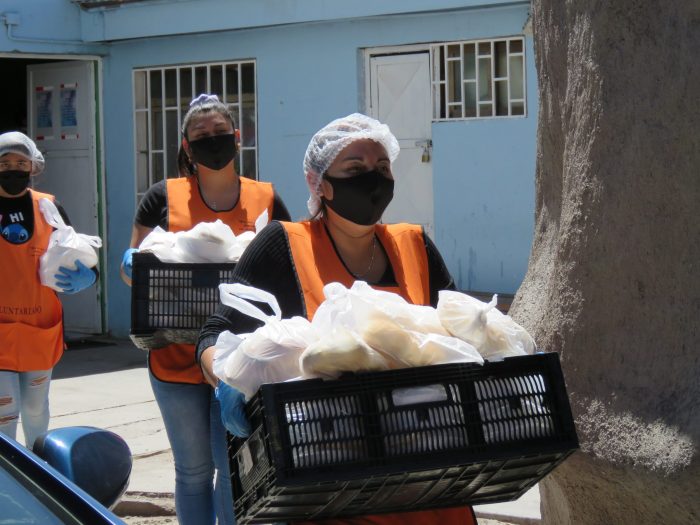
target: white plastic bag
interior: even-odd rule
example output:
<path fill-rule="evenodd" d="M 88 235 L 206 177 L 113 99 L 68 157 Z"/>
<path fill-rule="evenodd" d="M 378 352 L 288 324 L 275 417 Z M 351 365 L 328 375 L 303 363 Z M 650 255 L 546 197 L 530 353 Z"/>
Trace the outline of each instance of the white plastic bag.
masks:
<path fill-rule="evenodd" d="M 225 262 L 229 260 L 229 250 L 236 242 L 236 236 L 228 225 L 218 219 L 213 222 L 198 223 L 191 230 L 176 233 L 174 249 L 177 256 L 182 262 L 197 263 L 212 263 Z"/>
<path fill-rule="evenodd" d="M 383 356 L 390 369 L 459 362 L 484 362 L 478 352 L 470 344 L 450 336 L 441 324 L 434 307 L 410 304 L 397 294 L 373 289 L 366 282 L 356 281 L 349 289 L 339 283 L 329 283 L 324 288 L 325 299 L 317 309 L 312 324 L 319 334 L 328 334 L 340 327 L 354 334 Z M 363 353 L 356 353 L 353 360 L 337 361 L 345 367 L 339 370 L 364 370 Z"/>
<path fill-rule="evenodd" d="M 254 238 L 269 222 L 267 209 L 255 220 L 255 231 L 247 231 L 235 236 L 231 228 L 219 219 L 213 222 L 206 222 L 198 223 L 190 230 L 178 232 L 168 232 L 159 227 L 154 228 L 143 240 L 139 247 L 139 251 L 153 253 L 160 261 L 168 263 L 215 263 L 238 262 L 244 251 Z"/>
<path fill-rule="evenodd" d="M 57 208 L 51 200 L 42 197 L 39 201 L 39 208 L 48 224 L 56 229 L 51 233 L 47 250 L 40 258 L 40 266 L 39 271 L 41 283 L 57 291 L 64 291 L 61 287 L 57 286 L 55 275 L 59 273 L 59 267 L 64 267 L 73 270 L 77 269 L 75 261 L 78 260 L 89 269 L 96 266 L 98 262 L 98 255 L 95 248 L 99 248 L 103 245 L 100 237 L 77 233 L 73 227 L 66 225 Z"/>
<path fill-rule="evenodd" d="M 439 292 L 437 310 L 440 320 L 449 333 L 475 346 L 484 358 L 492 361 L 502 359 L 509 356 L 530 354 L 534 353 L 536 346 L 533 339 L 526 330 L 496 308 L 497 300 L 496 294 L 489 303 L 485 303 L 475 298 L 460 292 L 443 290 Z"/>
<path fill-rule="evenodd" d="M 142 241 L 138 248 L 139 252 L 153 253 L 160 261 L 168 263 L 183 262 L 178 260 L 178 256 L 175 251 L 176 233 L 163 230 L 160 226 L 156 226 Z"/>
<path fill-rule="evenodd" d="M 325 285 L 323 290 L 325 299 L 318 308 L 314 316 L 312 323 L 322 329 L 326 327 L 338 324 L 361 333 L 361 328 L 378 319 L 388 319 L 404 329 L 429 334 L 449 335 L 441 323 L 435 309 L 429 306 L 415 305 L 409 303 L 399 295 L 395 293 L 374 289 L 363 281 L 355 281 L 351 287 L 347 288 L 339 283 L 335 282 Z"/>
<path fill-rule="evenodd" d="M 301 317 L 294 317 L 290 319 L 281 319 L 281 311 L 274 296 L 263 290 L 240 284 L 220 284 L 221 303 L 266 323 L 252 333 L 238 336 L 224 331 L 217 340 L 214 361 L 214 373 L 223 381 L 242 392 L 247 399 L 253 396 L 262 383 L 282 382 L 300 377 L 299 358 L 304 349 L 317 340 L 316 334 L 308 320 Z M 275 314 L 269 316 L 248 301 L 262 302 L 269 305 Z"/>

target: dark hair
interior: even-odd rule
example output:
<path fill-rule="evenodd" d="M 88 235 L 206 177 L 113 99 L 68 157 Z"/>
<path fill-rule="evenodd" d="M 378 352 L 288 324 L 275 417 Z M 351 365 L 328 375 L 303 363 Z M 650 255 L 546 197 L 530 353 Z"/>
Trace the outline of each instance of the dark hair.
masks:
<path fill-rule="evenodd" d="M 183 119 L 181 131 L 183 138 L 188 139 L 187 134 L 187 129 L 192 119 L 203 114 L 211 112 L 216 112 L 228 119 L 231 123 L 234 130 L 236 129 L 235 119 L 227 106 L 219 100 L 212 97 L 204 102 L 192 104 Z M 177 160 L 178 172 L 182 175 L 188 176 L 197 174 L 196 168 L 191 162 L 181 142 L 178 149 Z"/>

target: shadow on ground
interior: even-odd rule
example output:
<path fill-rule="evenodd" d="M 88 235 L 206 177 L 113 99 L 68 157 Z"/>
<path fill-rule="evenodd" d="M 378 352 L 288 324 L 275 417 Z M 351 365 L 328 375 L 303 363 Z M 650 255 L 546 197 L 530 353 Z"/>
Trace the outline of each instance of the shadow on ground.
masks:
<path fill-rule="evenodd" d="M 68 340 L 68 348 L 64 353 L 61 359 L 54 369 L 51 379 L 60 379 L 112 372 L 137 368 L 145 368 L 147 364 L 147 353 L 135 347 L 129 340 L 92 339 Z"/>

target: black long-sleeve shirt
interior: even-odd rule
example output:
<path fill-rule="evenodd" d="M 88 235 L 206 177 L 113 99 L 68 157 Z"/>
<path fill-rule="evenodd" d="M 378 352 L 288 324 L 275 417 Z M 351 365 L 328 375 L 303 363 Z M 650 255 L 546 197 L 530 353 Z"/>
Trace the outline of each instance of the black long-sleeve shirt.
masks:
<path fill-rule="evenodd" d="M 306 317 L 302 291 L 293 267 L 289 242 L 283 226 L 277 222 L 272 222 L 258 234 L 245 251 L 234 271 L 233 281 L 265 290 L 275 296 L 279 304 L 284 319 L 299 316 Z M 219 305 L 218 309 L 207 321 L 201 330 L 197 346 L 197 360 L 206 348 L 214 345 L 219 334 L 226 330 L 239 334 L 252 332 L 261 325 L 261 322 L 224 305 Z M 455 290 L 454 282 L 433 242 L 424 234 L 428 262 L 431 305 L 436 306 L 439 291 L 445 289 Z M 392 266 L 388 264 L 385 274 L 377 285 L 390 286 L 397 284 Z"/>

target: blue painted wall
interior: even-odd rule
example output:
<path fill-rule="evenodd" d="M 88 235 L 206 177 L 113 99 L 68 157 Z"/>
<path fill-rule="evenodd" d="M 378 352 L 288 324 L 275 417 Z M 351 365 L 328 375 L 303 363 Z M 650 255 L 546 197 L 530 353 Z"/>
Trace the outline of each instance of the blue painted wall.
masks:
<path fill-rule="evenodd" d="M 1 0 L 0 5 L 0 52 L 7 53 L 11 52 L 53 54 L 101 54 L 106 52 L 107 47 L 98 43 L 82 43 L 83 25 L 81 21 L 81 9 L 76 5 L 67 1 L 43 0 Z M 4 17 L 8 14 L 19 15 L 19 24 L 8 28 Z"/>
<path fill-rule="evenodd" d="M 515 293 L 526 273 L 534 226 L 534 175 L 536 146 L 537 84 L 534 69 L 534 55 L 531 38 L 526 38 L 527 78 L 527 118 L 481 119 L 465 121 L 433 122 L 432 129 L 434 147 L 433 176 L 435 200 L 435 240 L 459 288 L 464 290 Z"/>
<path fill-rule="evenodd" d="M 103 113 L 107 200 L 108 320 L 111 333 L 122 336 L 129 332 L 129 291 L 117 274 L 122 251 L 128 245 L 135 206 L 132 70 L 141 67 L 246 59 L 257 60 L 259 168 L 260 179 L 273 182 L 295 218 L 303 218 L 308 195 L 301 168 L 304 151 L 313 132 L 335 117 L 364 109 L 364 81 L 361 76 L 363 48 L 517 35 L 522 34 L 528 11 L 527 2 L 480 9 L 472 6 L 489 2 L 437 0 L 447 11 L 389 16 L 370 16 L 373 3 L 361 2 L 368 16 L 357 19 L 342 19 L 329 1 L 313 0 L 324 7 L 322 20 L 300 24 L 111 42 L 103 61 Z M 519 285 L 527 266 L 533 226 L 537 96 L 531 38 L 527 38 L 528 118 L 433 123 L 433 170 L 435 203 L 436 241 L 460 288 L 513 293 Z M 168 4 L 158 2 L 116 10 L 81 14 L 83 37 L 99 41 L 107 31 L 114 39 L 137 26 L 147 30 L 138 20 L 144 17 L 145 10 L 161 6 L 158 28 L 168 27 Z M 396 11 L 405 10 L 402 2 L 390 2 Z M 220 23 L 222 17 L 212 16 L 211 27 Z M 290 0 L 276 0 L 276 4 L 297 4 Z M 454 4 L 471 5 L 469 9 L 456 9 Z M 177 31 L 186 32 L 180 17 Z M 121 24 L 116 25 L 112 17 L 119 14 Z M 208 5 L 218 0 L 200 0 Z M 0 52 L 6 48 L 0 39 Z"/>

